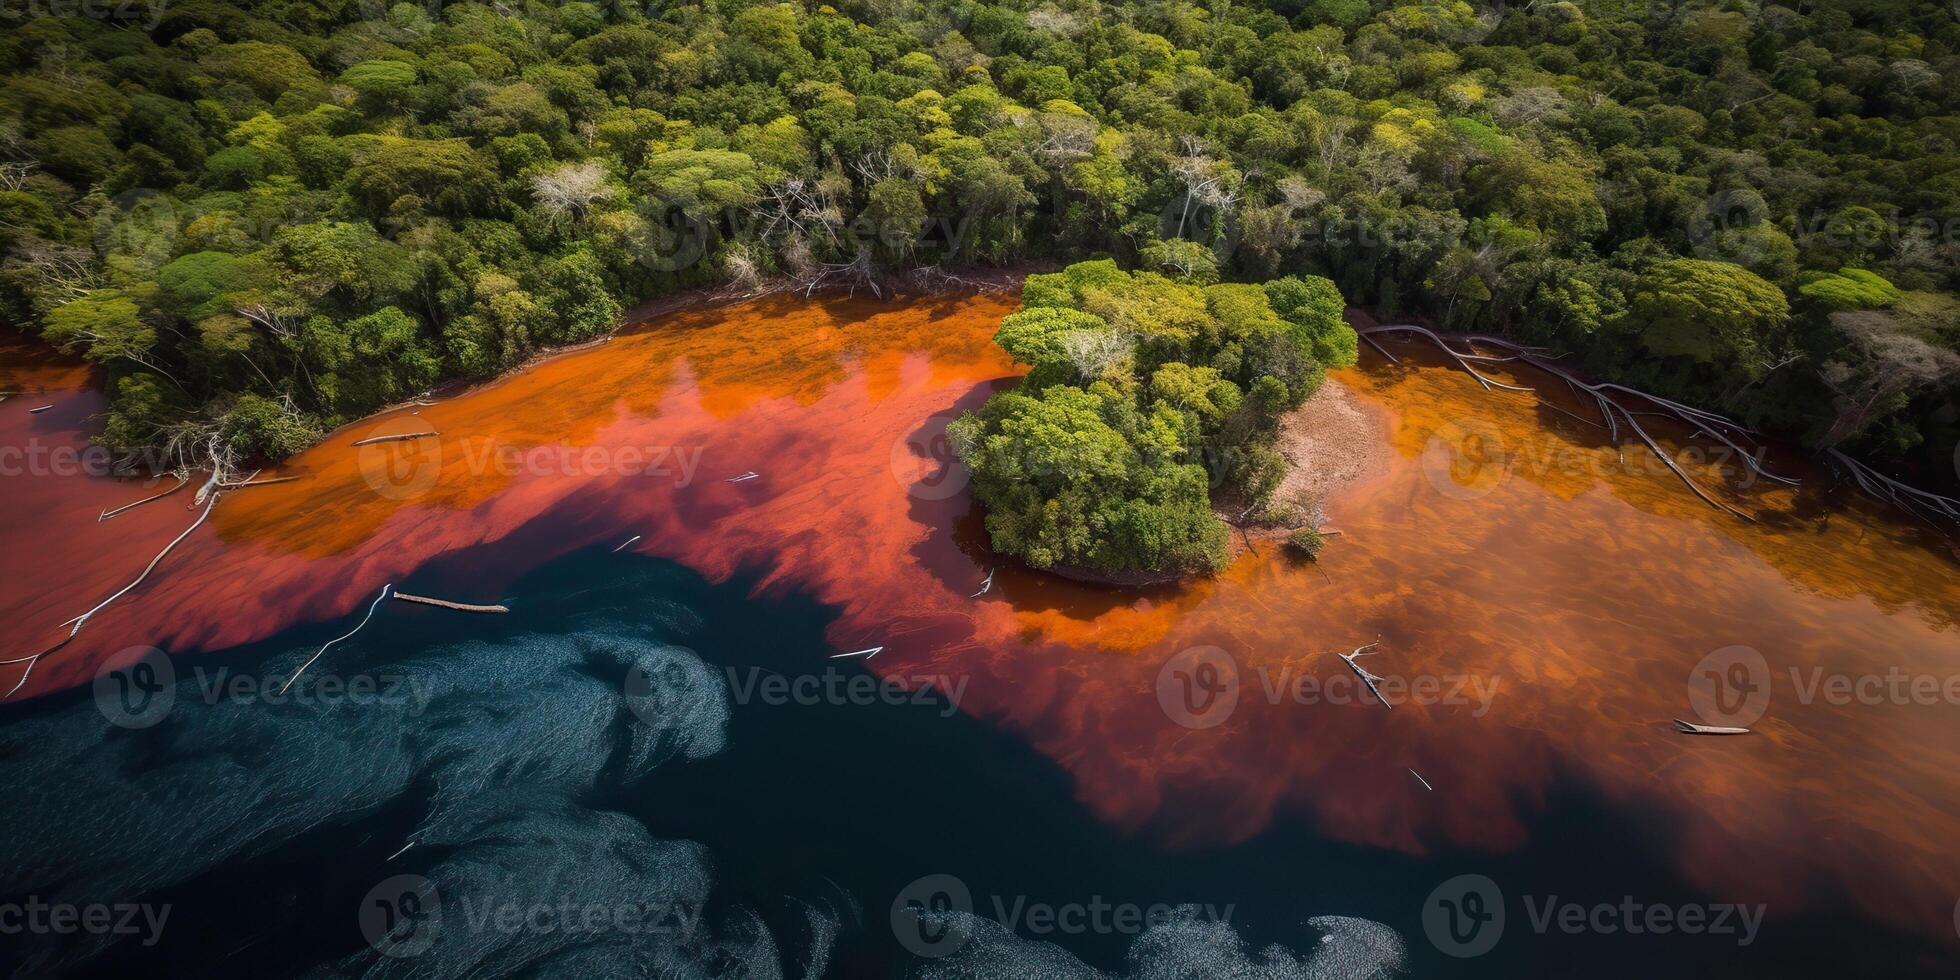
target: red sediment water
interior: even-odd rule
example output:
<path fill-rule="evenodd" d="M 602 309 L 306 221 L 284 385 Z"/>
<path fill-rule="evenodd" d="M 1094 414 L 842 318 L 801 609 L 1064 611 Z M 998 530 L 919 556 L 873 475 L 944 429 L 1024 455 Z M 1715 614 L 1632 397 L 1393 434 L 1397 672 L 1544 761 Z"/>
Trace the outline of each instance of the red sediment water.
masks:
<path fill-rule="evenodd" d="M 1764 522 L 1749 526 L 1704 506 L 1642 450 L 1617 451 L 1523 396 L 1490 393 L 1412 347 L 1400 368 L 1373 357 L 1337 376 L 1380 413 L 1391 459 L 1383 472 L 1330 502 L 1336 537 L 1316 564 L 1296 564 L 1264 546 L 1212 580 L 1142 593 L 1092 589 L 990 557 L 940 429 L 1015 374 L 990 334 L 1013 300 L 996 297 L 881 302 L 779 298 L 663 316 L 637 331 L 435 405 L 391 413 L 345 429 L 279 471 L 302 480 L 232 492 L 151 579 L 38 666 L 25 694 L 86 684 L 102 661 L 135 644 L 209 650 L 265 637 L 295 623 L 356 616 L 380 585 L 469 547 L 473 577 L 444 584 L 458 601 L 495 602 L 523 572 L 574 550 L 617 546 L 681 561 L 714 580 L 760 571 L 763 591 L 805 591 L 838 610 L 830 641 L 838 652 L 884 645 L 870 668 L 894 677 L 949 673 L 969 679 L 961 709 L 1017 733 L 1074 775 L 1082 802 L 1111 824 L 1189 846 L 1242 840 L 1284 820 L 1341 840 L 1412 852 L 1523 847 L 1554 784 L 1574 779 L 1647 821 L 1686 875 L 1723 901 L 1768 902 L 1775 917 L 1801 912 L 1825 882 L 1872 914 L 1931 932 L 1950 929 L 1960 856 L 1960 704 L 1835 703 L 1800 691 L 1814 675 L 1960 675 L 1960 581 L 1952 558 L 1894 516 L 1777 489 L 1747 493 Z M 11 517 L 0 539 L 9 658 L 60 639 L 58 625 L 121 586 L 195 517 L 190 489 L 98 524 L 97 512 L 156 491 L 97 477 L 8 475 L 0 486 Z M 1738 643 L 1759 650 L 1772 672 L 1773 703 L 1746 738 L 1683 738 L 1667 722 L 1690 713 L 1688 675 L 1706 654 Z M 1173 722 L 1158 699 L 1160 672 L 1179 651 L 1209 644 L 1230 653 L 1240 678 L 1238 707 L 1219 725 L 1195 730 Z M 101 397 L 81 388 L 51 393 L 43 416 L 0 402 L 0 445 L 81 443 Z M 1354 689 L 1335 655 L 1380 637 L 1380 650 L 1361 664 L 1395 680 L 1433 678 L 1437 702 L 1382 707 Z M 427 430 L 438 438 L 351 447 L 371 436 Z M 1294 699 L 1302 678 L 1339 692 Z M 992 591 L 969 598 L 997 565 Z"/>

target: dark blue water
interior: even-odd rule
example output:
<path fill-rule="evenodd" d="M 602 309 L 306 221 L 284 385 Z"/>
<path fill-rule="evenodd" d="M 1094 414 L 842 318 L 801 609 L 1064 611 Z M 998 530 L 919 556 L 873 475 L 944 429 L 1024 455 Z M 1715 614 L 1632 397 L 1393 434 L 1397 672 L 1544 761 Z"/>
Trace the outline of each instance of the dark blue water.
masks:
<path fill-rule="evenodd" d="M 281 678 L 352 621 L 304 626 L 247 648 L 170 658 L 176 701 L 153 727 L 121 728 L 88 690 L 9 710 L 0 720 L 0 768 L 9 830 L 0 846 L 0 907 L 41 902 L 145 922 L 169 908 L 160 928 L 0 935 L 0 966 L 20 975 L 300 976 L 1045 977 L 1629 976 L 1931 976 L 1960 974 L 1946 949 L 1826 907 L 1768 920 L 1754 936 L 1535 931 L 1526 902 L 1705 904 L 1712 901 L 1673 875 L 1665 821 L 1602 803 L 1573 784 L 1550 800 L 1523 853 L 1411 856 L 1327 842 L 1293 821 L 1234 846 L 1167 852 L 1148 831 L 1122 834 L 1077 805 L 1066 773 L 1008 733 L 952 709 L 947 695 L 859 697 L 872 682 L 858 661 L 826 659 L 827 608 L 795 596 L 757 600 L 747 579 L 712 586 L 679 565 L 595 552 L 546 565 L 511 589 L 509 616 L 475 616 L 384 602 L 367 628 L 320 659 L 306 676 L 346 684 L 379 678 L 371 704 L 322 692 L 315 702 L 273 704 L 204 692 L 241 676 Z M 1501 882 L 1505 929 L 1488 953 L 1448 956 L 1424 929 L 1431 891 L 1462 873 Z M 466 552 L 424 570 L 401 588 L 442 594 L 472 567 Z M 768 678 L 830 685 L 807 699 L 771 697 Z M 531 920 L 499 927 L 503 911 Z"/>

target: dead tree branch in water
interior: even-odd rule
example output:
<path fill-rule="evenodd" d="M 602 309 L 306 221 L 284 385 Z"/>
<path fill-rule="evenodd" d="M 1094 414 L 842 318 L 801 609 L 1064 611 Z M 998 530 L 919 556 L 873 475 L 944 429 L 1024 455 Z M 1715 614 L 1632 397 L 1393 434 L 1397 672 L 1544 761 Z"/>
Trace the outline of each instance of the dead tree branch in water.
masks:
<path fill-rule="evenodd" d="M 59 625 L 71 627 L 67 637 L 55 645 L 30 656 L 0 662 L 0 666 L 22 664 L 26 666 L 16 684 L 0 700 L 9 698 L 24 686 L 40 659 L 58 650 L 72 640 L 90 619 L 112 603 L 142 584 L 168 554 L 187 538 L 207 519 L 220 494 L 212 494 L 201 513 L 186 529 L 164 546 L 134 580 L 84 613 Z"/>
<path fill-rule="evenodd" d="M 1373 340 L 1371 334 L 1413 333 L 1430 341 L 1488 389 L 1494 387 L 1530 393 L 1533 389 L 1504 384 L 1479 373 L 1471 363 L 1520 362 L 1561 380 L 1575 396 L 1592 404 L 1601 416 L 1597 423 L 1540 399 L 1540 403 L 1571 417 L 1605 428 L 1616 449 L 1620 445 L 1622 428 L 1631 433 L 1696 495 L 1709 505 L 1745 521 L 1755 522 L 1754 516 L 1712 495 L 1691 477 L 1658 443 L 1640 422 L 1640 417 L 1661 417 L 1677 422 L 1733 451 L 1741 466 L 1750 474 L 1792 487 L 1800 481 L 1766 470 L 1757 456 L 1735 440 L 1755 433 L 1751 430 L 1722 416 L 1623 385 L 1588 382 L 1537 349 L 1498 337 L 1475 335 L 1448 338 L 1416 325 L 1386 325 L 1358 328 L 1357 332 L 1392 361 L 1398 360 Z M 1622 402 L 1622 396 L 1645 401 L 1650 409 L 1637 411 Z M 1450 339 L 1465 345 L 1465 351 L 1451 347 Z M 1485 354 L 1480 348 L 1499 351 L 1502 357 Z"/>
<path fill-rule="evenodd" d="M 421 431 L 419 432 L 371 437 L 352 442 L 351 447 L 360 447 L 373 444 L 402 441 L 408 441 L 426 437 L 437 437 L 439 433 L 432 431 Z"/>
<path fill-rule="evenodd" d="M 98 523 L 141 505 L 163 498 L 181 489 L 190 482 L 187 476 L 180 474 L 173 474 L 178 481 L 176 485 L 165 491 L 116 508 L 103 510 L 98 517 Z"/>
<path fill-rule="evenodd" d="M 1874 499 L 1890 503 L 1940 531 L 1936 519 L 1942 519 L 1960 526 L 1960 501 L 1918 489 L 1887 477 L 1834 447 L 1826 452 L 1833 465 L 1848 471 L 1859 488 Z"/>
<path fill-rule="evenodd" d="M 280 689 L 278 693 L 282 696 L 297 679 L 333 645 L 352 637 L 367 625 L 379 604 L 389 595 L 391 583 L 384 585 L 361 621 L 349 632 L 326 642 L 315 654 L 299 667 Z"/>
<path fill-rule="evenodd" d="M 399 600 L 445 608 L 460 611 L 480 613 L 509 613 L 509 608 L 501 604 L 486 605 L 467 604 L 397 592 L 393 596 Z"/>
<path fill-rule="evenodd" d="M 1379 640 L 1356 648 L 1352 652 L 1344 654 L 1335 653 L 1362 681 L 1379 702 L 1386 708 L 1393 710 L 1391 706 L 1380 693 L 1376 683 L 1384 679 L 1373 674 L 1355 663 L 1359 657 L 1371 655 L 1379 647 Z"/>

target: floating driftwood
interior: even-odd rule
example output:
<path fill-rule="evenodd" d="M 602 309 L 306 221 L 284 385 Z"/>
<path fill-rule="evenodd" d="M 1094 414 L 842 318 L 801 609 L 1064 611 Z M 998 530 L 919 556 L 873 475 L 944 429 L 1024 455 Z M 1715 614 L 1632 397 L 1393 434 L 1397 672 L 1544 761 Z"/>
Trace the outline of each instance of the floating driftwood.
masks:
<path fill-rule="evenodd" d="M 380 443 L 400 441 L 408 441 L 425 437 L 435 437 L 440 434 L 431 430 L 411 433 L 370 437 L 356 441 L 350 446 L 357 447 Z"/>
<path fill-rule="evenodd" d="M 99 523 L 143 504 L 155 501 L 171 494 L 187 485 L 189 481 L 186 477 L 176 476 L 178 481 L 176 485 L 165 491 L 113 509 L 105 509 L 98 516 Z"/>
<path fill-rule="evenodd" d="M 1370 691 L 1384 707 L 1392 710 L 1392 706 L 1382 696 L 1377 687 L 1377 682 L 1384 679 L 1361 667 L 1355 662 L 1359 657 L 1371 655 L 1379 645 L 1379 640 L 1360 647 L 1347 654 L 1336 654 L 1363 682 Z"/>
<path fill-rule="evenodd" d="M 368 623 L 378 605 L 388 596 L 392 583 L 383 585 L 380 593 L 372 603 L 363 619 L 349 632 L 326 642 L 315 654 L 299 667 L 280 689 L 278 693 L 282 696 L 298 678 L 332 646 L 349 638 L 356 634 Z"/>
<path fill-rule="evenodd" d="M 1740 727 L 1708 726 L 1688 722 L 1678 719 L 1674 719 L 1674 724 L 1678 733 L 1684 734 L 1707 735 L 1736 735 L 1749 734 L 1751 729 Z"/>
<path fill-rule="evenodd" d="M 969 598 L 974 598 L 985 594 L 990 591 L 993 584 L 995 571 L 990 567 L 981 587 L 977 592 L 972 594 Z"/>
<path fill-rule="evenodd" d="M 760 475 L 754 471 L 748 471 L 735 477 L 725 479 L 723 482 L 737 483 L 755 479 Z"/>
<path fill-rule="evenodd" d="M 865 660 L 872 659 L 875 655 L 883 650 L 884 646 L 879 646 L 857 651 L 832 655 L 828 659 L 837 659 L 849 657 L 863 656 Z"/>
<path fill-rule="evenodd" d="M 1417 780 L 1423 787 L 1427 791 L 1433 792 L 1433 788 L 1422 775 L 1412 768 L 1407 769 Z"/>
<path fill-rule="evenodd" d="M 612 550 L 612 553 L 618 553 L 641 539 L 642 535 L 635 535 L 630 538 Z"/>
<path fill-rule="evenodd" d="M 51 404 L 29 409 L 30 414 L 39 414 L 51 410 L 54 406 Z"/>
<path fill-rule="evenodd" d="M 220 485 L 224 489 L 235 489 L 254 486 L 268 485 L 296 481 L 302 478 L 297 475 L 262 479 L 249 479 L 243 482 L 224 484 Z"/>
<path fill-rule="evenodd" d="M 509 612 L 509 608 L 501 604 L 489 605 L 465 604 L 439 599 L 397 592 L 393 596 L 399 600 L 468 612 L 501 614 Z"/>

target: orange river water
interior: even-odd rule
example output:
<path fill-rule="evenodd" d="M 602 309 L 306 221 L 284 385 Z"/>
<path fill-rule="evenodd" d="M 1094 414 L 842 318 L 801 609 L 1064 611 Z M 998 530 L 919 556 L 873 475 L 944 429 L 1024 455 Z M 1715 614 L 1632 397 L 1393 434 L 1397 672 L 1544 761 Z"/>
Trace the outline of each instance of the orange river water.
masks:
<path fill-rule="evenodd" d="M 1828 892 L 1872 915 L 1950 940 L 1960 877 L 1960 755 L 1960 653 L 1960 570 L 1946 543 L 1809 472 L 1806 487 L 1735 491 L 1762 523 L 1747 524 L 1700 503 L 1643 451 L 1615 452 L 1600 433 L 1515 394 L 1490 393 L 1414 346 L 1336 374 L 1378 417 L 1389 463 L 1329 503 L 1333 537 L 1318 563 L 1296 564 L 1263 545 L 1213 580 L 1145 592 L 1089 589 L 992 559 L 940 429 L 1014 377 L 990 333 L 1013 300 L 986 296 L 904 301 L 773 299 L 664 315 L 618 337 L 431 406 L 405 409 L 346 428 L 278 471 L 300 480 L 233 491 L 148 580 L 37 665 L 17 700 L 88 683 L 101 666 L 145 644 L 181 653 L 252 642 L 300 622 L 353 622 L 378 589 L 440 556 L 470 549 L 470 578 L 445 583 L 448 599 L 493 602 L 528 569 L 576 550 L 619 546 L 688 564 L 713 580 L 760 572 L 759 592 L 804 591 L 835 607 L 833 649 L 885 648 L 866 666 L 893 678 L 952 673 L 970 679 L 961 710 L 1015 732 L 1073 774 L 1081 801 L 1109 823 L 1177 845 L 1239 841 L 1286 820 L 1340 840 L 1414 853 L 1522 848 L 1556 781 L 1574 780 L 1652 823 L 1682 875 L 1724 901 L 1767 902 L 1775 919 Z M 159 490 L 61 465 L 97 428 L 104 401 L 83 372 L 11 348 L 1 352 L 0 446 L 20 449 L 0 476 L 0 631 L 8 660 L 59 641 L 63 622 L 117 589 L 197 516 L 189 489 L 99 523 L 97 513 Z M 1751 736 L 1719 738 L 1674 735 L 1668 719 L 1690 717 L 1689 677 L 1707 655 L 1739 644 L 1761 653 L 1770 699 Z M 1207 728 L 1177 723 L 1159 695 L 1169 658 L 1197 645 L 1224 649 L 1238 682 L 1236 707 Z M 1359 663 L 1416 693 L 1388 711 L 1356 691 L 1334 655 L 1380 636 L 1379 652 Z M 352 448 L 358 438 L 423 430 L 440 437 Z M 1869 679 L 1849 697 L 1831 697 L 1813 678 Z M 970 598 L 996 565 L 992 590 Z"/>

